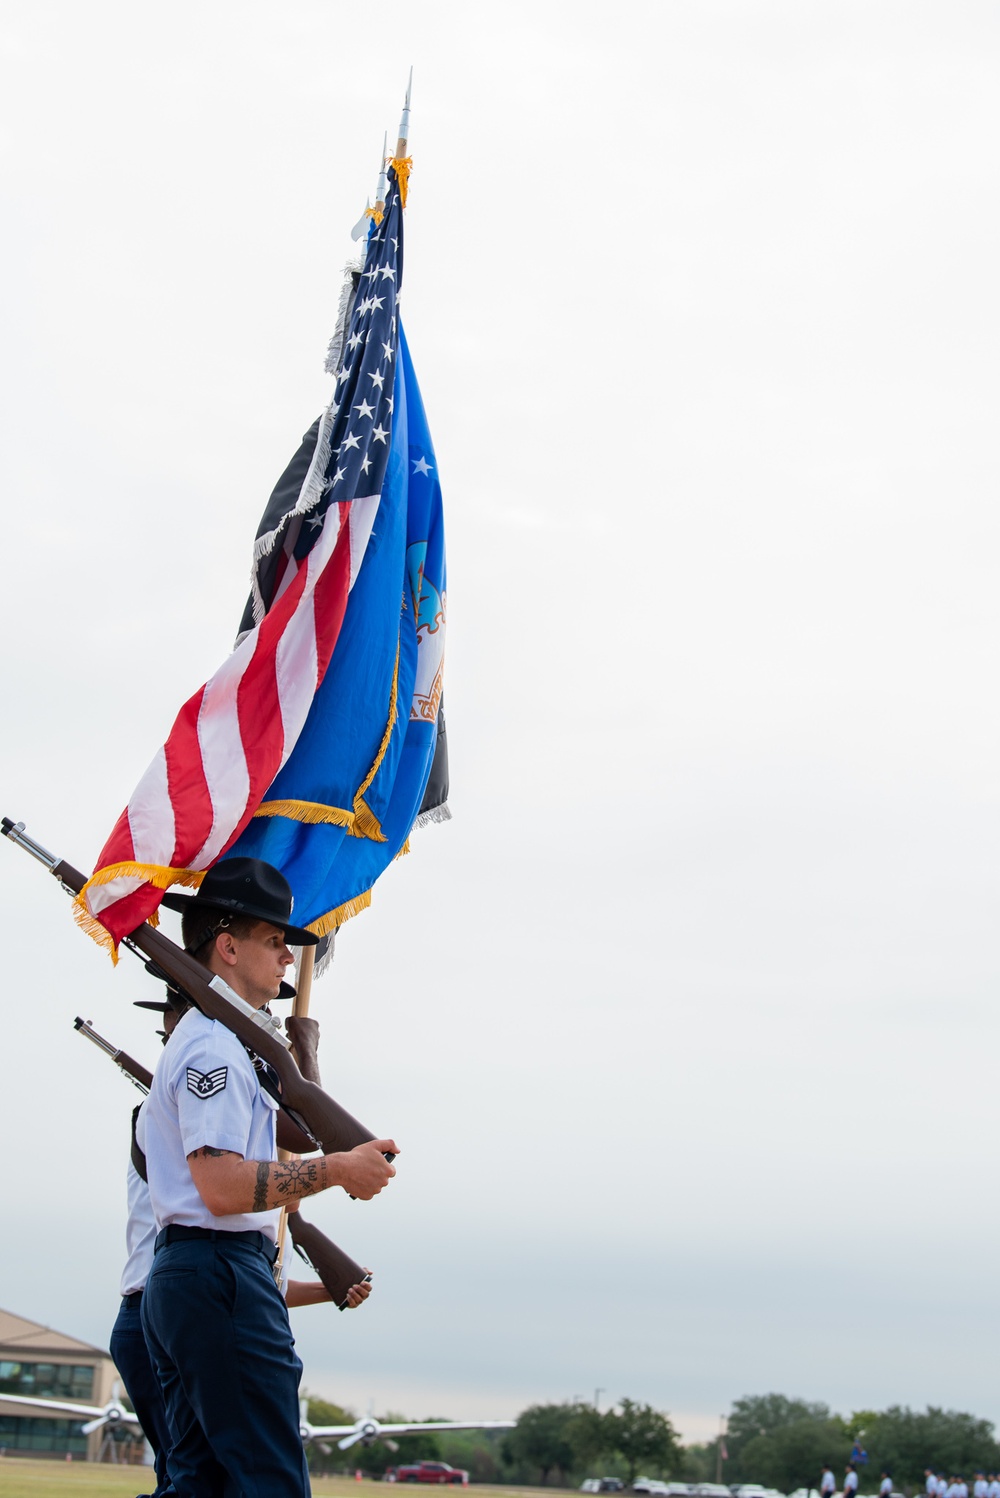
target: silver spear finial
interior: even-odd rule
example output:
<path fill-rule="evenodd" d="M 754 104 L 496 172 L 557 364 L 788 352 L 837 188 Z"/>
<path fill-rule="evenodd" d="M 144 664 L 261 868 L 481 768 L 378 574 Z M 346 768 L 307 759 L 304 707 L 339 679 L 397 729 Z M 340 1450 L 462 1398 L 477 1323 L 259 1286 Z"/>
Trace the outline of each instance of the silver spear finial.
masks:
<path fill-rule="evenodd" d="M 396 158 L 401 159 L 405 157 L 409 133 L 409 119 L 413 69 L 411 65 L 405 99 L 399 127 L 399 135 L 396 148 Z"/>

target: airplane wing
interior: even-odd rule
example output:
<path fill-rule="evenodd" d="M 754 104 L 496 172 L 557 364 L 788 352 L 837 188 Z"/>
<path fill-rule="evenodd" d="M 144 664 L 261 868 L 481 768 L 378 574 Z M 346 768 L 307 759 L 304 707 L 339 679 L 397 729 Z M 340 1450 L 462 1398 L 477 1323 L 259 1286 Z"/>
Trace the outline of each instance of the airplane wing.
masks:
<path fill-rule="evenodd" d="M 377 1422 L 377 1431 L 372 1433 L 377 1438 L 386 1435 L 394 1436 L 432 1431 L 491 1429 L 511 1429 L 516 1421 L 500 1421 L 401 1423 L 403 1424 Z M 310 1426 L 311 1438 L 324 1439 L 355 1434 L 360 1434 L 357 1423 L 349 1425 Z"/>
<path fill-rule="evenodd" d="M 81 1404 L 0 1393 L 0 1401 L 30 1407 L 40 1411 L 66 1413 L 79 1418 L 81 1422 L 101 1417 L 106 1413 L 105 1409 Z M 138 1426 L 139 1422 L 136 1415 L 122 1409 L 120 1421 Z"/>
<path fill-rule="evenodd" d="M 503 1421 L 480 1421 L 458 1422 L 449 1421 L 435 1422 L 424 1422 L 408 1424 L 379 1423 L 379 1433 L 393 1435 L 418 1434 L 423 1432 L 444 1431 L 475 1430 L 512 1429 L 516 1422 L 509 1420 Z"/>

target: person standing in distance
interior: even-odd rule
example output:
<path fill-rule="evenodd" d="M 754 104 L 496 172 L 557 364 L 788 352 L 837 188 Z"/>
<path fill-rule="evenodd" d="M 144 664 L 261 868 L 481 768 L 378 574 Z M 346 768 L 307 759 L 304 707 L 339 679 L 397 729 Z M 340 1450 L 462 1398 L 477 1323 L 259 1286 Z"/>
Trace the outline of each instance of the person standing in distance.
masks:
<path fill-rule="evenodd" d="M 310 1486 L 299 1429 L 298 1389 L 302 1366 L 294 1350 L 286 1306 L 273 1277 L 280 1207 L 336 1185 L 363 1201 L 376 1196 L 396 1172 L 384 1155 L 399 1152 L 393 1139 L 372 1141 L 347 1152 L 276 1162 L 274 1102 L 244 1047 L 232 1031 L 193 1008 L 181 1019 L 157 1066 L 150 1094 L 139 1115 L 139 1144 L 146 1157 L 150 1198 L 157 1230 L 154 1260 L 142 1300 L 142 1327 L 162 1386 L 171 1431 L 170 1474 L 179 1498 L 200 1498 L 237 1491 L 244 1498 L 308 1498 Z M 168 894 L 163 903 L 182 912 L 183 946 L 257 1010 L 275 998 L 292 956 L 286 944 L 314 945 L 314 934 L 291 925 L 292 893 L 281 873 L 259 859 L 231 858 L 212 867 L 196 895 Z"/>
<path fill-rule="evenodd" d="M 834 1473 L 829 1463 L 824 1463 L 822 1469 L 819 1491 L 822 1498 L 833 1498 L 833 1495 L 836 1491 L 836 1481 Z"/>
<path fill-rule="evenodd" d="M 843 1498 L 854 1498 L 858 1489 L 858 1475 L 854 1461 L 849 1461 L 846 1466 L 843 1493 Z"/>

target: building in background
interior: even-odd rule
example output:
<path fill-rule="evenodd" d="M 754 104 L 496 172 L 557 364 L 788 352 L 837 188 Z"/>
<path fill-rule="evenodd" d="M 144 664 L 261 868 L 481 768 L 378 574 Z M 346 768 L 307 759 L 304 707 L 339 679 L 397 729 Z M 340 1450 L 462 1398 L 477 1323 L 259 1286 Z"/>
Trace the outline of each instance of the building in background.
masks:
<path fill-rule="evenodd" d="M 0 1308 L 0 1446 L 10 1456 L 64 1458 L 68 1453 L 75 1459 L 97 1460 L 106 1434 L 102 1430 L 85 1437 L 80 1430 L 81 1422 L 63 1414 L 25 1413 L 24 1408 L 4 1401 L 5 1394 L 102 1406 L 110 1399 L 118 1375 L 108 1352 Z"/>

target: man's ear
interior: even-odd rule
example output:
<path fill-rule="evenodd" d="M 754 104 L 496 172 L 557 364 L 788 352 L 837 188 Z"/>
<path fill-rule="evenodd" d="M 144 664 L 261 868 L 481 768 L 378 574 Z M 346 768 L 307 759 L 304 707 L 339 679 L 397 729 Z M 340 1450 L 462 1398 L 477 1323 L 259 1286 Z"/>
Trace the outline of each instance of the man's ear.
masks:
<path fill-rule="evenodd" d="M 216 938 L 216 953 L 224 963 L 230 966 L 236 965 L 237 957 L 237 946 L 233 935 L 228 931 L 221 931 Z"/>

